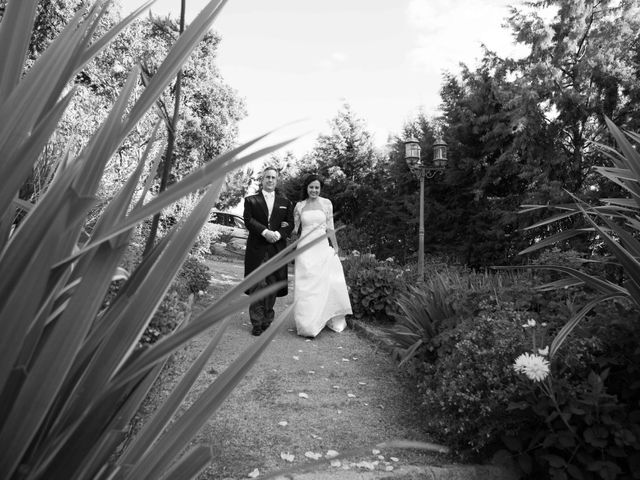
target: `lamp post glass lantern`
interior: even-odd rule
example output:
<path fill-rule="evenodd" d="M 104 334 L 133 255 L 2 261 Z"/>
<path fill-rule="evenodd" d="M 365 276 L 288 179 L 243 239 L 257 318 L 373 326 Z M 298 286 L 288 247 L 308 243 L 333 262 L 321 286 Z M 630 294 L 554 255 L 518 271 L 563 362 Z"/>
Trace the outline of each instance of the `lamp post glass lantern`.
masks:
<path fill-rule="evenodd" d="M 418 141 L 415 137 L 411 137 L 404 142 L 405 148 L 405 160 L 410 170 L 420 180 L 420 193 L 418 255 L 418 281 L 424 282 L 424 190 L 425 178 L 431 179 L 443 173 L 446 168 L 448 162 L 447 155 L 447 144 L 443 141 L 441 137 L 437 138 L 433 145 L 433 158 L 432 165 L 427 166 L 421 157 L 420 153 L 421 149 Z"/>

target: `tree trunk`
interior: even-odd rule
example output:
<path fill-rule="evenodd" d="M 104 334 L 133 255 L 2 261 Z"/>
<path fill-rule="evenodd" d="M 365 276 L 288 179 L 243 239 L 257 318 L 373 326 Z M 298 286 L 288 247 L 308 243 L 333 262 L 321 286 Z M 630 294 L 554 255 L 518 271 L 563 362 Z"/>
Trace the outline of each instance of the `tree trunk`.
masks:
<path fill-rule="evenodd" d="M 179 109 L 181 93 L 181 89 L 183 70 L 179 69 L 176 79 L 176 83 L 173 114 L 171 121 L 167 123 L 168 140 L 159 189 L 159 193 L 164 191 L 167 187 L 173 163 L 173 154 L 175 146 L 176 135 L 179 116 Z M 161 213 L 159 212 L 153 216 L 150 232 L 145 245 L 143 257 L 146 257 L 151 250 L 155 242 Z M 184 32 L 185 12 L 186 0 L 181 0 L 180 31 L 180 36 Z"/>

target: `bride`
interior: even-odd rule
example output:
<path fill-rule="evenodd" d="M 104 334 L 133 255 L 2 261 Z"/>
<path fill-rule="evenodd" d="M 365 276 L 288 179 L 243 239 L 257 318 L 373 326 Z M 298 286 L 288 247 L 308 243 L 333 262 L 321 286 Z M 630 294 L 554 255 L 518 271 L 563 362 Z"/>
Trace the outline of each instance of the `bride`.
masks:
<path fill-rule="evenodd" d="M 296 204 L 294 211 L 294 233 L 302 226 L 299 247 L 303 246 L 319 236 L 328 234 L 332 247 L 325 241 L 321 241 L 295 258 L 295 275 L 294 294 L 296 302 L 294 309 L 296 327 L 298 335 L 309 337 L 316 337 L 325 326 L 337 332 L 343 331 L 346 326 L 345 315 L 352 313 L 348 292 L 342 266 L 338 257 L 339 250 L 335 234 L 333 220 L 333 207 L 331 201 L 320 196 L 322 182 L 319 176 L 311 175 L 304 181 L 304 200 Z"/>

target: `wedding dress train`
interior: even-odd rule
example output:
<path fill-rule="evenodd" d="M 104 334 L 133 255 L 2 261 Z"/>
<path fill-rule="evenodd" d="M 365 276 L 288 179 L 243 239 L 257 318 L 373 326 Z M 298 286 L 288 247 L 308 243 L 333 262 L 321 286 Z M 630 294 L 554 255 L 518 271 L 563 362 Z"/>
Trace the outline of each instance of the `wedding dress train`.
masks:
<path fill-rule="evenodd" d="M 295 277 L 294 292 L 296 304 L 294 309 L 297 332 L 300 336 L 315 337 L 325 326 L 339 333 L 346 327 L 345 315 L 352 314 L 350 302 L 342 266 L 339 259 L 334 250 L 327 241 L 321 241 L 295 258 Z M 303 210 L 300 218 L 302 227 L 300 247 L 304 245 L 321 235 L 326 233 L 327 222 L 325 213 L 320 210 Z"/>

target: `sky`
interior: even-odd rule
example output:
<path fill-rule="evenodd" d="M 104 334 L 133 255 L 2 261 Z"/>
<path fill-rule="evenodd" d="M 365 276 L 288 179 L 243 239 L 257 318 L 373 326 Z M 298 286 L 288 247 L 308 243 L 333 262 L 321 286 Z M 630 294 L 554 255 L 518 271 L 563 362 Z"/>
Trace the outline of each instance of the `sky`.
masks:
<path fill-rule="evenodd" d="M 511 6 L 520 0 L 229 0 L 212 26 L 221 36 L 217 63 L 224 79 L 245 100 L 248 116 L 239 124 L 241 142 L 278 128 L 266 144 L 301 135 L 302 137 L 286 148 L 299 156 L 311 150 L 319 134 L 330 133 L 330 122 L 346 102 L 372 134 L 376 145 L 382 147 L 390 136 L 397 136 L 405 123 L 422 111 L 428 116 L 437 115 L 442 74 L 446 71 L 457 74 L 461 62 L 472 67 L 482 54 L 482 44 L 502 55 L 518 55 L 518 48 L 512 44 L 510 31 L 502 27 Z M 181 0 L 158 0 L 150 9 L 155 13 L 178 17 Z M 186 0 L 188 22 L 206 5 L 206 0 Z M 126 0 L 129 9 L 141 5 L 142 1 Z"/>

